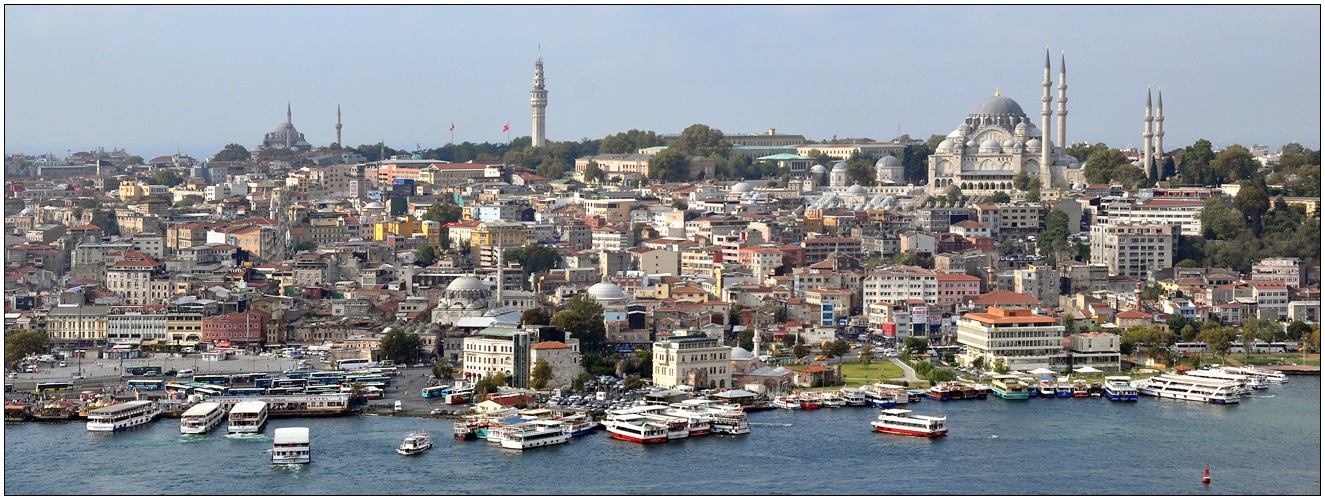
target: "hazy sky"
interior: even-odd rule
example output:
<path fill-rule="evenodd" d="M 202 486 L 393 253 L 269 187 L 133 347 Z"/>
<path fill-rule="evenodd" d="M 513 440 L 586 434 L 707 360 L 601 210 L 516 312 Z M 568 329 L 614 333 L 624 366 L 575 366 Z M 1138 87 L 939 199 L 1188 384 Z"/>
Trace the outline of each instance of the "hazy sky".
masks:
<path fill-rule="evenodd" d="M 502 126 L 511 122 L 511 138 L 530 134 L 529 89 L 540 44 L 548 79 L 547 137 L 552 141 L 599 137 L 633 128 L 672 134 L 698 122 L 732 133 L 766 132 L 770 128 L 816 140 L 839 136 L 890 140 L 900 131 L 916 137 L 950 133 L 995 88 L 1018 102 L 1038 126 L 1044 51 L 1049 45 L 1056 87 L 1060 51 L 1066 51 L 1068 70 L 1068 142 L 1103 142 L 1115 147 L 1140 146 L 1147 84 L 1165 90 L 1165 147 L 1172 150 L 1204 137 L 1217 145 L 1258 143 L 1276 147 L 1292 140 L 1319 149 L 1321 129 L 1321 11 L 1319 6 L 840 6 L 604 6 L 564 7 L 516 6 L 278 7 L 256 6 L 5 6 L 5 154 L 121 147 L 145 157 L 179 151 L 205 158 L 233 141 L 251 148 L 284 119 L 287 100 L 293 104 L 294 124 L 314 146 L 334 142 L 336 104 L 343 109 L 343 139 L 350 146 L 384 141 L 396 149 L 433 148 L 449 142 L 453 122 L 456 142 L 506 142 Z"/>

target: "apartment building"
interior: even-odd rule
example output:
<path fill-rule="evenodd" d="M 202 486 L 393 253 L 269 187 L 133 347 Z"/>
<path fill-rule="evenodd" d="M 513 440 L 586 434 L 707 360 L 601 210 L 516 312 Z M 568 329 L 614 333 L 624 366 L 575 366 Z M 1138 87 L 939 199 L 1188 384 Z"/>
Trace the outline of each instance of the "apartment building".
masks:
<path fill-rule="evenodd" d="M 1147 279 L 1147 272 L 1172 267 L 1176 232 L 1174 226 L 1119 224 L 1099 224 L 1091 226 L 1091 263 L 1106 264 L 1111 275 L 1121 275 L 1141 280 Z"/>

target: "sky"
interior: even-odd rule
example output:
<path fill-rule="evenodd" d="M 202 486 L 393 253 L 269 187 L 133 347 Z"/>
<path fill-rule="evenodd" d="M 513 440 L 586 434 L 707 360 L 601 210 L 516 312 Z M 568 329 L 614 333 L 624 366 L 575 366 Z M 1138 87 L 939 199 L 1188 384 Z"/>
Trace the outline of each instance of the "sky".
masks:
<path fill-rule="evenodd" d="M 5 154 L 121 148 L 145 157 L 182 152 L 205 159 L 232 142 L 252 148 L 283 120 L 289 102 L 295 127 L 318 147 L 335 141 L 336 106 L 340 105 L 346 145 L 385 143 L 395 149 L 435 148 L 453 142 L 507 142 L 509 138 L 531 134 L 530 92 L 535 59 L 544 58 L 548 94 L 546 133 L 549 140 L 597 138 L 634 128 L 674 134 L 697 122 L 731 133 L 799 133 L 811 141 L 861 136 L 886 142 L 902 133 L 918 138 L 952 132 L 981 100 L 998 92 L 1017 101 L 1038 127 L 1045 49 L 1052 53 L 1055 100 L 1061 54 L 1067 62 L 1067 142 L 1102 142 L 1114 147 L 1141 147 L 1147 87 L 1164 90 L 1164 148 L 1173 150 L 1205 137 L 1217 146 L 1262 144 L 1275 148 L 1292 141 L 1318 150 L 1321 136 L 1321 7 L 1312 6 L 512 6 L 5 6 Z"/>

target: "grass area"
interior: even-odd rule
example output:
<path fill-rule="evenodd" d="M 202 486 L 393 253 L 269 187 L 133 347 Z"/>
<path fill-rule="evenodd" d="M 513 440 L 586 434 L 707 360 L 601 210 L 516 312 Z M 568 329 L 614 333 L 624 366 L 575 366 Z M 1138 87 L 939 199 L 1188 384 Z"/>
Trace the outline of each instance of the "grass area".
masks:
<path fill-rule="evenodd" d="M 904 373 L 901 368 L 888 361 L 876 361 L 866 367 L 857 362 L 841 364 L 844 382 L 848 385 L 858 386 L 890 379 L 904 379 Z"/>

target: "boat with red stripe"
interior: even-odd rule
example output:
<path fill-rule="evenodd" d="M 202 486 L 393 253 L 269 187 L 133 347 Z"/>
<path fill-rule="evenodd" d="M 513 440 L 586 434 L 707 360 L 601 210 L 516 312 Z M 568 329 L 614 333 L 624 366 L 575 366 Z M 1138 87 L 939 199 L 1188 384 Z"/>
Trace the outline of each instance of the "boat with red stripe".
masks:
<path fill-rule="evenodd" d="M 934 416 L 911 414 L 911 410 L 901 409 L 883 409 L 878 419 L 870 423 L 877 432 L 927 437 L 934 437 L 945 436 L 947 432 L 946 425 L 946 415 Z"/>

